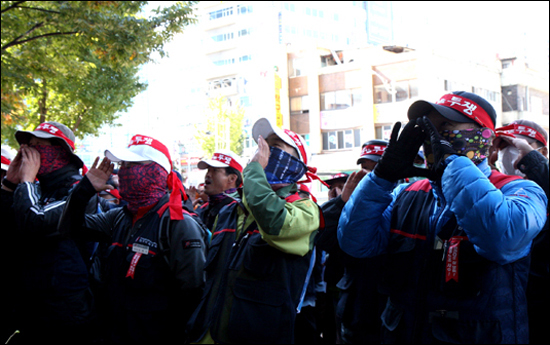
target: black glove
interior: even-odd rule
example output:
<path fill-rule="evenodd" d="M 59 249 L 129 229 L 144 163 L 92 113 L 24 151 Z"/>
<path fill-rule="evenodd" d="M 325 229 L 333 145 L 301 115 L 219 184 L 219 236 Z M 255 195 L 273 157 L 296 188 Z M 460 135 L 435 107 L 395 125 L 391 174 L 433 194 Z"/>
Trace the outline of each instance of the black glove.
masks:
<path fill-rule="evenodd" d="M 459 155 L 449 142 L 447 140 L 443 139 L 434 125 L 426 115 L 417 119 L 417 123 L 426 134 L 432 148 L 434 159 L 434 164 L 432 168 L 432 180 L 436 180 L 440 179 L 446 167 L 445 159 L 452 155 Z"/>
<path fill-rule="evenodd" d="M 421 145 L 424 143 L 425 136 L 421 128 L 416 126 L 416 121 L 413 120 L 407 123 L 398 139 L 401 123 L 397 122 L 394 126 L 388 146 L 374 170 L 374 173 L 379 177 L 395 183 L 400 179 L 410 177 L 421 176 L 431 178 L 430 170 L 414 167 L 413 163 Z"/>

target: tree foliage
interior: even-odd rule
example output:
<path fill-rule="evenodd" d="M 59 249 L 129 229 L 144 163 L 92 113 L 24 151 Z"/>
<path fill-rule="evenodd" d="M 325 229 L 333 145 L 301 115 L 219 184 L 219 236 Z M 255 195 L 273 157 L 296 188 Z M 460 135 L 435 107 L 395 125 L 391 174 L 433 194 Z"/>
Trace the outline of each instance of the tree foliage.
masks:
<path fill-rule="evenodd" d="M 79 138 L 87 134 L 96 134 L 103 124 L 113 124 L 118 112 L 125 111 L 132 105 L 132 98 L 144 90 L 147 86 L 138 79 L 139 67 L 153 59 L 154 53 L 164 56 L 163 46 L 173 35 L 182 31 L 185 26 L 195 21 L 192 11 L 193 2 L 176 2 L 170 6 L 153 10 L 147 19 L 142 15 L 147 1 L 1 1 L 1 8 L 1 106 L 2 142 L 9 141 L 17 129 L 31 129 L 43 121 L 58 121 L 70 127 Z"/>
<path fill-rule="evenodd" d="M 230 107 L 225 97 L 209 98 L 208 110 L 205 115 L 205 121 L 201 129 L 197 128 L 197 134 L 195 138 L 199 143 L 206 157 L 211 157 L 216 150 L 221 149 L 228 149 L 239 155 L 243 154 L 244 135 L 242 130 L 243 126 L 244 113 L 244 109 L 239 106 Z"/>

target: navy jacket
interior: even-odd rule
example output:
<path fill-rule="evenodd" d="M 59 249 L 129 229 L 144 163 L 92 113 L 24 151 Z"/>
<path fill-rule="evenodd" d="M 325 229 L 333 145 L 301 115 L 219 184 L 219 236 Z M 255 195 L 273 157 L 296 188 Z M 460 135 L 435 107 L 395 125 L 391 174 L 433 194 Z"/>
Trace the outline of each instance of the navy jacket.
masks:
<path fill-rule="evenodd" d="M 477 167 L 466 157 L 451 156 L 441 182 L 421 181 L 393 189 L 394 185 L 372 174 L 366 176 L 348 201 L 341 216 L 338 235 L 342 249 L 355 257 L 371 257 L 387 253 L 385 292 L 391 295 L 382 318 L 385 329 L 384 342 L 432 342 L 436 340 L 466 342 L 520 343 L 528 341 L 525 290 L 529 264 L 528 255 L 533 238 L 537 235 L 546 220 L 546 197 L 541 189 L 530 181 L 519 179 L 511 180 L 503 174 L 493 176 L 485 161 Z"/>

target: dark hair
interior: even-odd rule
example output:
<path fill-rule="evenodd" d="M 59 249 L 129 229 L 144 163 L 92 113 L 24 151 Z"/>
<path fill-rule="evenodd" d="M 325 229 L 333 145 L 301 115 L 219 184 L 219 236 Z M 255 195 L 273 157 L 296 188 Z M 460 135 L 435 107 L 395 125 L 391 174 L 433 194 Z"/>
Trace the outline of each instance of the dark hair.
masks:
<path fill-rule="evenodd" d="M 237 177 L 236 183 L 236 187 L 239 188 L 243 182 L 242 176 L 240 172 L 236 169 L 232 167 L 226 167 L 225 169 L 226 175 L 235 174 Z"/>

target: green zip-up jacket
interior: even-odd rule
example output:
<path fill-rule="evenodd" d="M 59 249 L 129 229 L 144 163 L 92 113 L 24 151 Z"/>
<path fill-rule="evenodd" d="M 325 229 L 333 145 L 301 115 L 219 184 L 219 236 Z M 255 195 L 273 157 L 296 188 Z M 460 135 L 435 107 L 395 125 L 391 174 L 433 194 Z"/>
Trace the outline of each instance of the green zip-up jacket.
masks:
<path fill-rule="evenodd" d="M 244 170 L 244 187 L 242 193 L 242 202 L 235 200 L 221 209 L 214 227 L 205 268 L 207 279 L 205 293 L 188 326 L 189 341 L 204 343 L 292 343 L 297 309 L 306 280 L 314 239 L 320 226 L 320 211 L 317 205 L 308 199 L 300 199 L 296 194 L 297 189 L 295 184 L 274 191 L 266 180 L 265 174 L 260 164 L 253 161 Z"/>
<path fill-rule="evenodd" d="M 271 246 L 283 252 L 302 256 L 308 253 L 313 247 L 313 242 L 320 226 L 320 212 L 318 206 L 309 199 L 301 199 L 294 202 L 287 202 L 284 198 L 290 194 L 296 193 L 297 189 L 295 184 L 282 188 L 275 193 L 267 181 L 264 171 L 259 163 L 253 162 L 244 169 L 244 187 L 243 200 L 245 205 L 253 216 L 263 239 Z"/>

